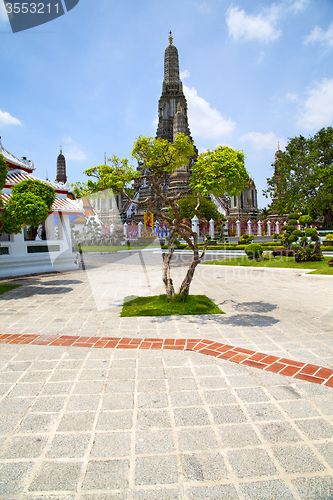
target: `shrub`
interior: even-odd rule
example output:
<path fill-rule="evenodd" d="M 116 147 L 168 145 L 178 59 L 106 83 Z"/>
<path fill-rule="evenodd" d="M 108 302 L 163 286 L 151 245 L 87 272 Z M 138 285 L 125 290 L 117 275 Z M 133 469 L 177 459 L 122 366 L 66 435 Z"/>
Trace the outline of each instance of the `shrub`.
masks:
<path fill-rule="evenodd" d="M 239 239 L 240 244 L 247 244 L 252 241 L 254 240 L 255 236 L 251 234 L 252 235 L 244 234 L 240 236 L 240 241 Z"/>
<path fill-rule="evenodd" d="M 255 259 L 260 258 L 263 252 L 263 248 L 260 244 L 254 243 L 250 243 L 252 244 L 246 245 L 245 249 L 245 253 L 246 253 L 249 259 Z"/>
<path fill-rule="evenodd" d="M 300 262 L 305 262 L 320 261 L 324 258 L 322 254 L 317 252 L 311 253 L 306 252 L 300 254 Z"/>
<path fill-rule="evenodd" d="M 326 235 L 325 241 L 326 239 L 326 241 L 330 241 L 333 240 L 333 233 L 329 233 L 327 234 Z"/>
<path fill-rule="evenodd" d="M 333 267 L 333 258 L 328 261 L 328 265 L 329 267 Z"/>

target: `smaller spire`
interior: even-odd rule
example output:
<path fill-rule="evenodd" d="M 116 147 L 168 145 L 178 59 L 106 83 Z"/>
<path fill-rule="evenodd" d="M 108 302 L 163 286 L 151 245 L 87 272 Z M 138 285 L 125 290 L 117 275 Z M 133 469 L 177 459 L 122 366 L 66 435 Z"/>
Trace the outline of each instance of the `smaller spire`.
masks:
<path fill-rule="evenodd" d="M 169 42 L 171 46 L 173 43 L 173 39 L 172 32 L 170 29 L 169 36 Z"/>
<path fill-rule="evenodd" d="M 278 149 L 277 147 L 278 151 L 280 151 L 280 145 L 278 140 Z"/>

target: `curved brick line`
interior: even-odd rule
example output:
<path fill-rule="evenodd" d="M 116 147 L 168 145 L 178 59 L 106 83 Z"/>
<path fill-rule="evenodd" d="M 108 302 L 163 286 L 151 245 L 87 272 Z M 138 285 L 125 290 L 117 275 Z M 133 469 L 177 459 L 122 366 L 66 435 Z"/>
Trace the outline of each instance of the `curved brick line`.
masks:
<path fill-rule="evenodd" d="M 279 357 L 218 342 L 204 339 L 172 339 L 150 338 L 131 338 L 67 336 L 55 336 L 25 334 L 0 334 L 0 344 L 11 344 L 57 346 L 89 347 L 100 348 L 135 349 L 164 349 L 193 351 L 249 366 L 322 385 L 333 387 L 333 370 L 319 366 Z"/>

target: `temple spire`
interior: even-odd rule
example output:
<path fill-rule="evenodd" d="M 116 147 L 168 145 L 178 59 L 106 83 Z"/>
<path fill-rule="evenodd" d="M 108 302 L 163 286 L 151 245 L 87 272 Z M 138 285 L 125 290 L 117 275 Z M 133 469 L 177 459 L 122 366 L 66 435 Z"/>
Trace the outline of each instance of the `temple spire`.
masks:
<path fill-rule="evenodd" d="M 66 161 L 64 156 L 62 153 L 62 146 L 60 146 L 60 153 L 57 158 L 57 171 L 56 182 L 60 182 L 65 184 L 67 180 L 66 169 Z"/>
<path fill-rule="evenodd" d="M 169 36 L 169 44 L 172 45 L 173 43 L 173 39 L 172 32 L 170 29 Z"/>

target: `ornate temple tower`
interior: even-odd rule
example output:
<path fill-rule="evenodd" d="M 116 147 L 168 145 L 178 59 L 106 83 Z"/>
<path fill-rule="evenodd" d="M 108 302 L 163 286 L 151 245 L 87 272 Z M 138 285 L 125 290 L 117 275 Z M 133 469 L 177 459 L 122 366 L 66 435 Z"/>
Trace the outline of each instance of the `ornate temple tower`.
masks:
<path fill-rule="evenodd" d="M 62 153 L 62 148 L 60 148 L 60 153 L 57 158 L 57 175 L 55 180 L 62 183 L 66 184 L 67 179 L 66 170 L 66 161 L 64 156 Z"/>
<path fill-rule="evenodd" d="M 170 30 L 169 44 L 165 51 L 164 60 L 164 77 L 162 89 L 162 94 L 159 100 L 158 107 L 159 121 L 156 136 L 169 141 L 169 142 L 173 142 L 174 138 L 174 118 L 177 112 L 178 105 L 180 105 L 181 111 L 183 116 L 181 130 L 184 134 L 190 137 L 193 143 L 188 123 L 187 112 L 187 102 L 183 91 L 183 87 L 179 71 L 179 65 L 178 50 L 173 44 L 173 38 Z"/>

